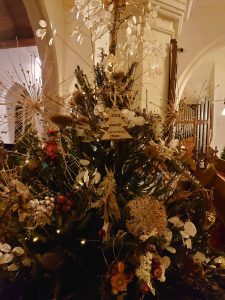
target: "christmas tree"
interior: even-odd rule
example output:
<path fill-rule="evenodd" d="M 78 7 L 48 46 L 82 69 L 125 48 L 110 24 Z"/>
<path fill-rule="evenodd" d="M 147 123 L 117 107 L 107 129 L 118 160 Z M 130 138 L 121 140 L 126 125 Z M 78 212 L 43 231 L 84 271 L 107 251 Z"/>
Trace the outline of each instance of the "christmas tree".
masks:
<path fill-rule="evenodd" d="M 204 189 L 184 166 L 184 154 L 176 141 L 167 142 L 161 138 L 159 116 L 144 112 L 132 106 L 134 100 L 133 83 L 137 63 L 133 62 L 127 69 L 118 69 L 117 60 L 117 33 L 123 20 L 127 20 L 126 9 L 128 4 L 124 1 L 105 1 L 101 9 L 109 18 L 110 40 L 109 51 L 95 67 L 95 81 L 93 87 L 79 66 L 75 71 L 77 82 L 68 110 L 45 119 L 41 102 L 38 112 L 50 127 L 42 137 L 33 129 L 33 121 L 11 151 L 6 151 L 2 145 L 0 149 L 0 269 L 0 293 L 1 299 L 83 299 L 88 300 L 129 299 L 223 299 L 224 292 L 225 256 L 209 246 L 209 233 L 215 221 L 212 191 Z M 85 1 L 80 1 L 85 8 Z"/>

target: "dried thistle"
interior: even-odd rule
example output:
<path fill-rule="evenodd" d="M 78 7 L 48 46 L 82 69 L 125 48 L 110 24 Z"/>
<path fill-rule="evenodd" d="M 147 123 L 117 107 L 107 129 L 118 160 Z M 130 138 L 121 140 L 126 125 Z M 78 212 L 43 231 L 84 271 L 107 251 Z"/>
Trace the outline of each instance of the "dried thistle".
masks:
<path fill-rule="evenodd" d="M 126 222 L 126 226 L 129 232 L 136 237 L 140 239 L 144 236 L 149 237 L 153 235 L 159 236 L 163 235 L 166 230 L 167 226 L 167 217 L 165 208 L 163 204 L 156 199 L 152 197 L 148 196 L 142 196 L 130 201 L 127 206 L 130 212 L 130 217 Z"/>
<path fill-rule="evenodd" d="M 120 211 L 116 198 L 115 194 L 116 188 L 116 182 L 114 177 L 114 173 L 111 171 L 107 171 L 107 174 L 103 180 L 100 185 L 100 189 L 102 190 L 102 198 L 91 206 L 97 208 L 104 210 L 103 216 L 105 223 L 109 223 L 109 220 L 117 221 L 120 219 L 121 215 L 120 216 Z"/>
<path fill-rule="evenodd" d="M 163 142 L 157 143 L 153 142 L 155 141 L 150 141 L 146 148 L 145 149 L 145 155 L 149 157 L 154 159 L 161 160 L 171 159 L 175 151 L 174 149 L 166 146 L 165 145 Z"/>

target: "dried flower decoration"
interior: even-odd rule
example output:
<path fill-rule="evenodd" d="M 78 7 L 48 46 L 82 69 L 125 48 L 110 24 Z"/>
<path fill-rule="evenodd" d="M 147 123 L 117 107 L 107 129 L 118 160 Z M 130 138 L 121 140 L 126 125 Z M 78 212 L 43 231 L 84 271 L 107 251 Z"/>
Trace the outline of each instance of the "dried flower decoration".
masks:
<path fill-rule="evenodd" d="M 112 272 L 111 280 L 112 294 L 116 295 L 121 292 L 125 291 L 127 289 L 128 281 L 126 274 L 124 273 L 125 267 L 125 266 L 124 262 L 120 261 L 117 262 L 117 263 L 113 265 Z"/>
<path fill-rule="evenodd" d="M 141 281 L 145 282 L 152 293 L 154 296 L 155 294 L 155 290 L 152 285 L 151 278 L 151 272 L 152 264 L 153 254 L 149 252 L 148 251 L 145 255 L 141 255 L 139 258 L 140 260 L 140 264 L 138 268 L 136 270 L 136 275 L 139 279 Z"/>
<path fill-rule="evenodd" d="M 173 226 L 177 228 L 180 230 L 180 232 L 184 246 L 186 246 L 187 249 L 192 249 L 192 242 L 191 238 L 195 236 L 197 232 L 197 230 L 193 222 L 189 221 L 183 222 L 179 217 L 175 216 L 167 220 L 174 225 Z M 184 229 L 182 230 L 179 229 Z"/>
<path fill-rule="evenodd" d="M 150 141 L 150 142 L 146 148 L 145 151 L 146 156 L 160 160 L 166 160 L 166 159 L 170 160 L 175 152 L 177 150 L 171 147 L 167 147 L 164 142 L 160 140 L 158 143 L 153 142 L 155 141 Z"/>
<path fill-rule="evenodd" d="M 105 4 L 100 0 L 91 0 L 93 1 L 85 0 L 75 1 L 75 6 L 72 11 L 78 21 L 80 19 L 87 29 L 92 30 L 92 40 L 93 42 L 97 40 L 102 37 L 102 35 L 106 32 L 111 20 L 112 6 L 110 3 Z M 77 25 L 71 34 L 71 36 L 75 37 L 77 42 L 81 45 L 83 42 L 85 36 L 83 31 L 80 25 Z M 98 29 L 101 28 L 101 30 Z"/>
<path fill-rule="evenodd" d="M 197 251 L 193 257 L 195 263 L 201 264 L 207 262 L 208 259 L 206 258 L 205 254 L 199 251 Z"/>
<path fill-rule="evenodd" d="M 31 260 L 27 257 L 25 252 L 23 248 L 19 246 L 12 248 L 9 244 L 5 243 L 4 244 L 0 243 L 0 268 L 6 269 L 6 270 L 11 272 L 16 271 L 18 270 L 21 264 L 29 267 L 31 264 Z"/>
<path fill-rule="evenodd" d="M 128 210 L 129 208 L 130 216 L 126 222 L 126 226 L 129 232 L 136 237 L 142 240 L 144 236 L 144 240 L 148 238 L 153 235 L 158 236 L 163 235 L 166 230 L 167 226 L 167 217 L 165 208 L 163 204 L 156 199 L 149 196 L 142 196 L 130 201 L 127 206 Z"/>
<path fill-rule="evenodd" d="M 39 23 L 40 29 L 39 27 L 36 31 L 36 36 L 42 40 L 43 40 L 47 33 L 47 22 L 44 20 L 40 20 Z M 53 43 L 54 36 L 56 35 L 56 29 L 53 29 L 52 23 L 50 23 L 51 33 L 52 34 L 49 40 L 49 45 L 50 47 Z"/>
<path fill-rule="evenodd" d="M 43 200 L 39 200 L 35 199 L 34 200 L 30 200 L 27 205 L 22 208 L 24 209 L 19 209 L 18 211 L 19 217 L 19 221 L 22 222 L 27 222 L 27 227 L 30 229 L 35 228 L 38 226 L 43 226 L 46 224 L 50 224 L 51 220 L 52 213 L 55 206 L 54 202 L 54 198 L 46 196 Z"/>
<path fill-rule="evenodd" d="M 91 32 L 90 37 L 93 44 L 108 32 L 110 33 L 110 39 L 109 54 L 115 54 L 117 49 L 117 53 L 125 53 L 127 56 L 138 57 L 140 51 L 140 44 L 143 50 L 143 55 L 148 58 L 148 75 L 152 77 L 161 74 L 160 58 L 161 59 L 166 56 L 166 53 L 163 45 L 156 40 L 153 33 L 152 28 L 155 24 L 157 19 L 157 7 L 152 10 L 151 1 L 148 1 L 148 5 L 138 3 L 136 0 L 128 1 L 123 0 L 119 1 L 85 0 L 76 1 L 75 5 L 71 11 L 79 23 L 74 29 L 70 35 L 76 39 L 77 43 L 82 44 L 86 35 L 86 30 L 82 27 L 82 23 Z M 118 33 L 119 29 L 122 24 L 124 24 L 126 33 L 126 43 L 119 43 L 115 37 Z M 137 13 L 133 14 L 134 8 L 138 8 Z M 107 69 L 106 74 L 109 72 L 109 76 L 112 72 Z M 126 17 L 128 13 L 130 16 Z"/>
<path fill-rule="evenodd" d="M 218 256 L 220 257 L 216 257 L 213 262 L 215 263 L 213 264 L 217 264 L 223 269 L 225 269 L 225 257 L 223 256 Z"/>
<path fill-rule="evenodd" d="M 91 207 L 96 208 L 103 209 L 103 212 L 104 222 L 107 223 L 111 220 L 116 221 L 120 220 L 121 214 L 120 216 L 120 211 L 116 198 L 115 194 L 116 188 L 116 182 L 114 177 L 114 173 L 111 171 L 107 171 L 107 174 L 102 181 L 99 186 L 98 191 L 101 195 L 101 199 L 91 205 L 93 206 Z"/>

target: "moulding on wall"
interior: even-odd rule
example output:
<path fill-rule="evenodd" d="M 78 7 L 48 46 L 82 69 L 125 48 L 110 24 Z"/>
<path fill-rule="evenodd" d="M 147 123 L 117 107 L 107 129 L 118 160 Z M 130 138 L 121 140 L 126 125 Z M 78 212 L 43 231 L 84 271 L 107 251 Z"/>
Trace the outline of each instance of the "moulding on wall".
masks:
<path fill-rule="evenodd" d="M 159 18 L 163 20 L 163 21 L 167 20 L 169 22 L 173 24 L 173 31 L 170 32 L 173 33 L 173 38 L 177 38 L 180 33 L 181 32 L 184 20 L 187 19 L 190 14 L 193 4 L 193 0 L 152 0 L 152 5 L 154 6 L 158 6 L 157 10 L 158 12 Z"/>

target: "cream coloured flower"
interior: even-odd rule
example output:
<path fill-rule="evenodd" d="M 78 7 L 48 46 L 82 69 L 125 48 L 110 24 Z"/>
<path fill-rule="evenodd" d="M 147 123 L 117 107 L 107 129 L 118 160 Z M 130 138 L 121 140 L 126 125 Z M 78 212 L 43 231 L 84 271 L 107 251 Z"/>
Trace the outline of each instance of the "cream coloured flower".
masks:
<path fill-rule="evenodd" d="M 196 227 L 195 227 L 194 223 L 193 223 L 189 221 L 187 222 L 185 222 L 184 227 L 184 232 L 190 236 L 193 237 L 196 235 L 197 231 Z"/>
<path fill-rule="evenodd" d="M 200 263 L 200 264 L 205 262 L 206 261 L 206 257 L 205 254 L 199 251 L 197 251 L 193 257 L 193 258 L 196 263 Z"/>
<path fill-rule="evenodd" d="M 142 196 L 132 200 L 126 205 L 129 211 L 129 217 L 126 221 L 126 226 L 129 232 L 134 236 L 140 239 L 144 237 L 153 236 L 151 235 L 159 236 L 163 235 L 167 228 L 167 219 L 165 207 L 161 202 L 154 198 L 149 196 Z"/>
<path fill-rule="evenodd" d="M 171 259 L 167 256 L 165 256 L 161 258 L 160 261 L 161 265 L 166 269 L 171 265 Z"/>
<path fill-rule="evenodd" d="M 86 166 L 90 164 L 90 162 L 89 161 L 84 159 L 80 159 L 80 161 L 79 161 L 82 166 Z"/>
<path fill-rule="evenodd" d="M 4 244 L 0 243 L 0 251 L 5 253 L 9 253 L 11 250 L 11 246 L 9 244 L 5 243 Z"/>
<path fill-rule="evenodd" d="M 13 247 L 12 253 L 15 253 L 16 255 L 20 255 L 19 256 L 24 254 L 24 249 L 21 247 L 15 247 L 14 249 Z"/>
<path fill-rule="evenodd" d="M 105 106 L 103 102 L 102 101 L 98 101 L 94 108 L 94 114 L 95 116 L 99 116 L 101 114 L 105 112 Z"/>
<path fill-rule="evenodd" d="M 175 149 L 177 149 L 178 143 L 179 145 L 179 140 L 178 139 L 174 139 L 170 141 L 172 142 L 169 143 L 169 147 Z"/>
<path fill-rule="evenodd" d="M 147 284 L 153 295 L 155 295 L 155 290 L 152 285 L 151 280 L 151 274 L 152 262 L 153 254 L 149 252 L 148 251 L 145 255 L 141 255 L 139 258 L 140 260 L 140 264 L 138 268 L 136 270 L 136 275 L 139 279 L 144 281 Z"/>
<path fill-rule="evenodd" d="M 174 247 L 170 246 L 170 244 L 172 240 L 172 231 L 167 228 L 163 236 L 164 236 L 165 240 L 165 243 L 161 246 L 169 252 L 174 254 L 175 252 L 176 254 L 176 249 Z"/>
<path fill-rule="evenodd" d="M 11 262 L 13 260 L 14 256 L 13 254 L 7 253 L 0 256 L 0 265 L 3 264 L 7 264 Z"/>
<path fill-rule="evenodd" d="M 190 238 L 186 239 L 184 239 L 184 245 L 185 245 L 187 249 L 192 249 L 192 242 Z"/>
<path fill-rule="evenodd" d="M 195 226 L 192 222 L 188 221 L 186 222 L 185 222 L 184 226 L 184 230 L 181 230 L 180 233 L 182 237 L 184 245 L 185 245 L 187 249 L 192 249 L 192 239 L 191 241 L 190 237 L 194 237 L 196 235 L 197 231 Z"/>
<path fill-rule="evenodd" d="M 47 24 L 45 20 L 41 20 L 40 19 L 39 24 L 41 28 L 40 28 L 36 30 L 36 36 L 40 38 L 41 38 L 41 40 L 44 38 L 47 32 Z"/>
<path fill-rule="evenodd" d="M 36 31 L 36 36 L 42 40 L 43 40 L 47 33 L 47 22 L 45 20 L 41 20 L 40 19 L 39 24 L 41 28 L 38 28 Z M 52 34 L 51 38 L 49 40 L 49 45 L 50 47 L 53 43 L 54 36 L 56 35 L 56 29 L 53 29 L 52 23 L 50 23 L 51 34 Z"/>
<path fill-rule="evenodd" d="M 132 119 L 130 120 L 137 126 L 143 126 L 146 122 L 146 120 L 141 116 L 137 116 Z"/>
<path fill-rule="evenodd" d="M 180 219 L 179 217 L 175 216 L 173 217 L 168 219 L 169 222 L 173 224 L 176 228 L 183 227 L 184 225 L 184 224 Z"/>
<path fill-rule="evenodd" d="M 181 229 L 183 229 L 184 230 L 180 230 L 180 232 L 183 242 L 187 249 L 192 249 L 192 242 L 191 237 L 193 237 L 196 235 L 197 231 L 197 230 L 193 222 L 189 221 L 188 221 L 184 223 L 179 217 L 175 216 L 167 220 L 174 225 L 174 227 Z"/>
<path fill-rule="evenodd" d="M 147 121 L 143 118 L 145 117 L 139 116 L 135 116 L 135 111 L 133 111 L 126 109 L 122 109 L 121 112 L 126 119 L 130 122 L 129 126 L 135 126 L 133 125 L 139 126 L 143 126 L 146 122 Z"/>
<path fill-rule="evenodd" d="M 19 267 L 17 264 L 13 263 L 7 267 L 7 270 L 10 271 L 16 271 L 20 268 Z"/>
<path fill-rule="evenodd" d="M 225 257 L 224 256 L 220 256 L 216 258 L 215 257 L 214 262 L 215 264 L 219 264 L 221 268 L 225 269 Z"/>

